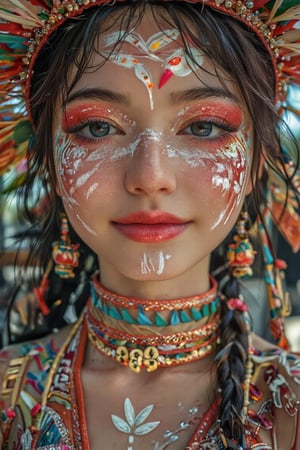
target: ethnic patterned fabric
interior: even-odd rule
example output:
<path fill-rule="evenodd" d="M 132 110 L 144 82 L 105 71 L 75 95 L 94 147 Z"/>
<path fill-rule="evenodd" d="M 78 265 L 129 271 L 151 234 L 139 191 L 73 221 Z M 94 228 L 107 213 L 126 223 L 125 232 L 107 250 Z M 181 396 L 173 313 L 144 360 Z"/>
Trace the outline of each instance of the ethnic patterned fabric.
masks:
<path fill-rule="evenodd" d="M 2 384 L 1 401 L 1 429 L 3 436 L 2 449 L 70 450 L 74 449 L 81 450 L 89 448 L 84 416 L 84 402 L 80 382 L 80 369 L 84 355 L 87 341 L 87 322 L 82 318 L 70 331 L 63 346 L 59 349 L 56 336 L 42 344 L 24 344 L 19 346 L 15 354 L 2 350 L 0 362 L 2 368 L 6 365 Z M 297 386 L 300 382 L 300 358 L 279 349 L 263 352 L 253 349 L 252 357 L 254 368 L 250 390 L 250 400 L 246 424 L 246 436 L 249 449 L 271 450 L 277 446 L 276 422 L 282 414 L 289 418 L 289 435 L 293 437 L 297 423 L 300 397 L 296 395 Z M 217 419 L 219 399 L 218 397 L 206 413 L 200 418 L 195 432 L 185 449 L 224 449 Z M 264 443 L 260 436 L 262 432 L 272 436 L 269 443 Z M 290 450 L 297 450 L 292 441 Z M 177 440 L 175 431 L 172 439 Z M 173 447 L 171 444 L 161 448 Z"/>

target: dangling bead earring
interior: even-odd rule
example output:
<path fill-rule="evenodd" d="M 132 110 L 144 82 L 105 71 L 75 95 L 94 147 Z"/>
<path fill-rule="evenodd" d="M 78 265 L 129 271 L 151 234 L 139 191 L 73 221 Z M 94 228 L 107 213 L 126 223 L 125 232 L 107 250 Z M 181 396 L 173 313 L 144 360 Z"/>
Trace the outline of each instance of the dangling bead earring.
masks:
<path fill-rule="evenodd" d="M 247 359 L 245 363 L 245 370 L 243 384 L 243 405 L 240 416 L 243 424 L 246 422 L 248 413 L 251 381 L 253 370 L 252 353 L 251 332 L 252 330 L 251 319 L 248 312 L 248 307 L 244 301 L 242 294 L 240 292 L 238 279 L 243 278 L 251 277 L 253 273 L 252 267 L 255 257 L 256 252 L 253 248 L 252 244 L 249 239 L 248 230 L 250 229 L 249 222 L 249 214 L 244 210 L 242 210 L 237 221 L 232 243 L 228 246 L 227 253 L 227 257 L 230 269 L 230 276 L 226 288 L 227 292 L 231 297 L 226 300 L 226 304 L 225 317 L 230 320 L 233 315 L 239 312 L 244 325 L 244 331 L 247 335 L 247 350 L 245 347 L 244 351 L 247 351 Z M 246 448 L 244 442 L 241 448 Z M 246 436 L 242 436 L 243 443 Z M 232 344 L 228 341 L 227 346 Z M 227 441 L 226 446 L 228 447 Z"/>
<path fill-rule="evenodd" d="M 259 218 L 258 221 L 258 230 L 260 234 L 262 245 L 264 261 L 264 276 L 270 312 L 270 329 L 277 345 L 285 350 L 289 350 L 290 345 L 286 336 L 285 329 L 284 319 L 290 315 L 291 309 L 288 293 L 284 292 L 282 281 L 283 271 L 286 267 L 286 263 L 282 260 L 276 259 L 273 255 L 270 239 L 262 222 Z M 263 214 L 266 221 L 270 220 L 269 212 L 266 209 Z"/>
<path fill-rule="evenodd" d="M 253 272 L 251 267 L 254 261 L 256 252 L 253 247 L 249 239 L 248 233 L 249 225 L 249 217 L 247 211 L 242 211 L 237 222 L 236 227 L 236 233 L 233 238 L 233 243 L 229 244 L 227 251 L 227 257 L 231 271 L 232 276 L 236 278 L 245 278 L 251 276 Z"/>
<path fill-rule="evenodd" d="M 69 233 L 69 226 L 67 218 L 63 213 L 61 220 L 61 236 L 60 240 L 53 243 L 52 257 L 55 263 L 54 272 L 61 278 L 74 278 L 75 274 L 73 268 L 77 267 L 79 263 L 79 251 L 78 253 L 79 244 L 71 244 Z"/>

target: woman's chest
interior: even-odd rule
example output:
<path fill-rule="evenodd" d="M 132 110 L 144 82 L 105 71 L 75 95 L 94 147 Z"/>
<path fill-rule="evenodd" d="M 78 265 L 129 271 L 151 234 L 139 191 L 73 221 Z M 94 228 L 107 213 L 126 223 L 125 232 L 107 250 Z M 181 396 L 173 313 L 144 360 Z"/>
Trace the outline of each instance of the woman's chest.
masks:
<path fill-rule="evenodd" d="M 126 376 L 123 369 L 124 378 L 104 375 L 101 380 L 94 378 L 92 374 L 82 371 L 82 382 L 84 397 L 86 427 L 90 450 L 99 449 L 99 441 L 102 449 L 107 448 L 121 450 L 150 449 L 161 450 L 169 447 L 175 450 L 181 450 L 187 447 L 211 401 L 208 394 L 211 390 L 207 377 L 203 376 L 202 383 L 204 389 L 200 388 L 201 380 L 194 381 L 186 379 L 183 383 L 180 379 L 175 381 L 163 376 L 153 382 L 144 383 L 139 381 L 136 374 Z"/>

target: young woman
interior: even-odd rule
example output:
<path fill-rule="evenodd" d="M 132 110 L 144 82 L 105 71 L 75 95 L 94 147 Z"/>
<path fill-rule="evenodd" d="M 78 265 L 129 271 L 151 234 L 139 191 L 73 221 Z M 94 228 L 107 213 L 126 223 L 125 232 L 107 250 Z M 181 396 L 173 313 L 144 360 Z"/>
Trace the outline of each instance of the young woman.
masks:
<path fill-rule="evenodd" d="M 271 216 L 296 248 L 299 243 L 297 169 L 286 148 L 298 152 L 292 137 L 284 149 L 279 138 L 284 130 L 281 114 L 286 105 L 288 82 L 299 81 L 299 32 L 296 21 L 300 12 L 296 2 L 138 1 L 67 1 L 4 0 L 0 7 L 1 46 L 4 63 L 1 81 L 3 166 L 14 163 L 28 147 L 28 174 L 25 185 L 25 202 L 27 206 L 37 178 L 41 181 L 46 203 L 38 220 L 40 231 L 32 256 L 46 271 L 35 293 L 52 335 L 32 342 L 8 347 L 1 352 L 2 449 L 224 449 L 299 449 L 300 360 L 286 351 L 283 322 L 285 303 L 278 281 L 279 262 L 274 259 L 266 226 Z M 264 254 L 265 275 L 272 316 L 272 328 L 278 347 L 253 335 L 247 308 L 240 293 L 238 279 L 250 274 L 255 252 L 248 238 L 248 216 L 254 222 Z M 65 295 L 64 281 L 52 302 L 44 299 L 56 288 L 55 277 L 73 280 L 74 291 L 82 285 L 76 268 L 82 247 L 85 262 L 90 254 L 97 255 L 98 268 L 91 280 L 90 297 L 74 325 L 61 328 L 55 320 L 61 307 L 68 317 L 78 317 L 77 296 Z M 218 287 L 214 275 L 226 270 Z M 56 268 L 48 265 L 51 249 Z M 61 236 L 57 235 L 57 222 L 61 222 Z M 70 240 L 69 221 L 74 234 Z M 76 236 L 84 242 L 79 248 Z M 228 264 L 221 258 L 227 252 Z M 224 245 L 229 235 L 232 243 Z"/>

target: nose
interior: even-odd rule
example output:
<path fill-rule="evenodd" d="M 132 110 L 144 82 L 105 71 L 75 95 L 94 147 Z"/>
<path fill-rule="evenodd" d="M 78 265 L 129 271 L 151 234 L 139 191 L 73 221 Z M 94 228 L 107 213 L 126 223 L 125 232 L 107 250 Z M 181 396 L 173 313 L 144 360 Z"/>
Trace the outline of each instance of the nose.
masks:
<path fill-rule="evenodd" d="M 176 187 L 176 179 L 173 167 L 164 149 L 164 145 L 160 135 L 155 133 L 151 133 L 147 132 L 139 139 L 134 153 L 127 167 L 125 178 L 125 186 L 128 192 L 135 195 L 143 195 L 152 196 L 159 193 L 164 194 L 168 194 L 174 191 Z"/>

